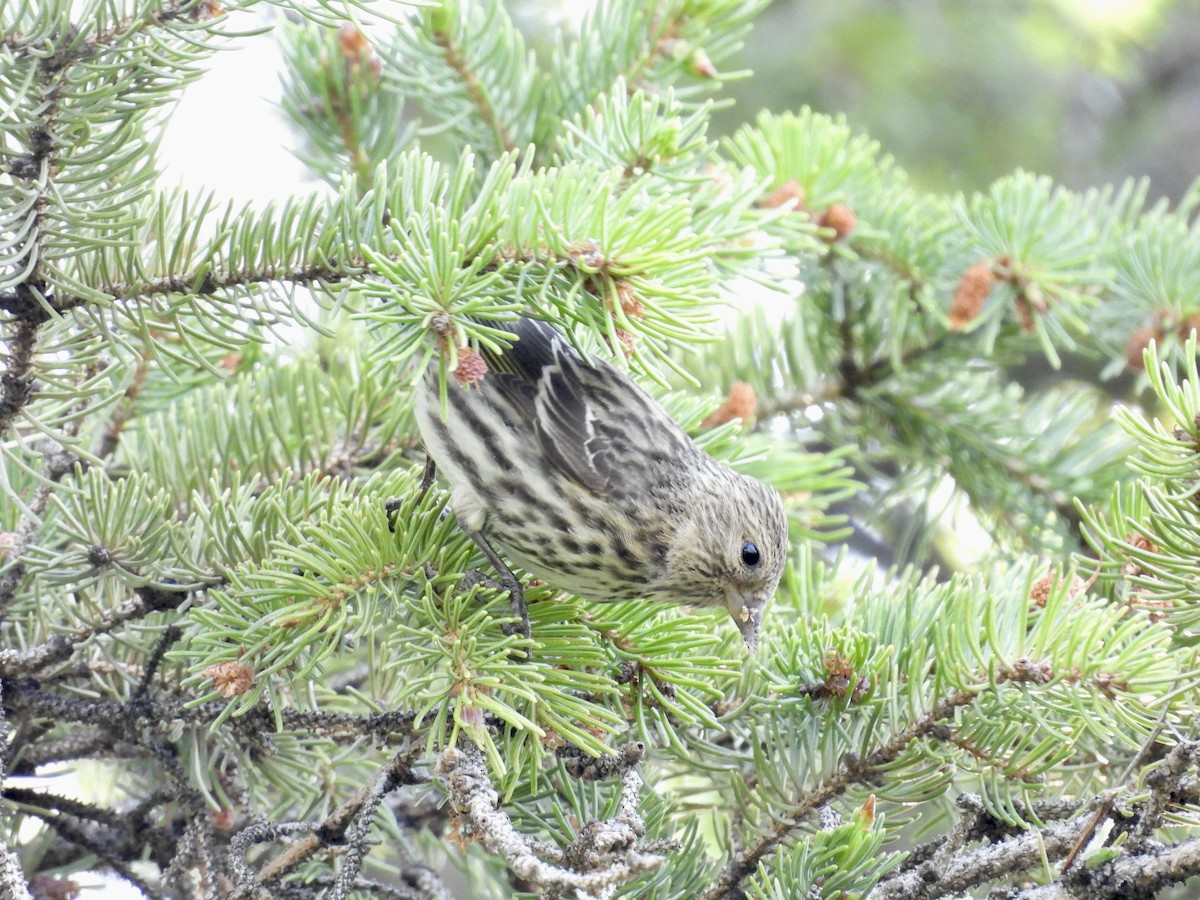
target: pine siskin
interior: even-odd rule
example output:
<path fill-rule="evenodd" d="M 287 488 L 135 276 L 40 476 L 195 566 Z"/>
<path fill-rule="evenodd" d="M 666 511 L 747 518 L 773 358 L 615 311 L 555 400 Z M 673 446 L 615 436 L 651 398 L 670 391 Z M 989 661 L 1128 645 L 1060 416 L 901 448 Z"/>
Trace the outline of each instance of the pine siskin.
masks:
<path fill-rule="evenodd" d="M 447 384 L 448 408 L 443 421 L 437 371 L 429 372 L 417 400 L 417 419 L 428 456 L 448 479 L 454 513 L 500 574 L 529 633 L 519 584 L 489 544 L 494 541 L 514 563 L 556 587 L 594 601 L 637 599 L 726 606 L 752 653 L 757 644 L 763 608 L 779 583 L 786 556 L 786 519 L 780 495 L 757 481 L 728 469 L 700 450 L 665 411 L 624 373 L 600 358 L 587 359 L 550 325 L 534 319 L 487 324 L 510 331 L 516 340 L 504 353 L 483 352 L 489 369 L 472 385 Z"/>

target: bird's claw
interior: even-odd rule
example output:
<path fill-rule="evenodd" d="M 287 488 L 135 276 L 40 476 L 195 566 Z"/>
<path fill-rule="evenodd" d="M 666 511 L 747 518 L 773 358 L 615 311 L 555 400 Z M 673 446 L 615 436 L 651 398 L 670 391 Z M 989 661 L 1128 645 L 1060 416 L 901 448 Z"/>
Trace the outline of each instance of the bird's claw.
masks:
<path fill-rule="evenodd" d="M 403 504 L 403 500 L 398 498 L 387 501 L 384 506 L 389 531 L 395 534 L 397 514 Z"/>
<path fill-rule="evenodd" d="M 502 630 L 506 636 L 518 635 L 527 639 L 531 637 L 531 630 L 526 603 L 521 585 L 515 578 L 501 577 L 498 581 L 477 569 L 471 569 L 465 575 L 458 589 L 465 591 L 477 585 L 483 585 L 497 591 L 508 591 L 510 599 L 510 610 L 519 621 L 505 623 Z"/>
<path fill-rule="evenodd" d="M 528 611 L 522 587 L 515 579 L 503 578 L 501 585 L 502 589 L 508 590 L 510 599 L 510 610 L 519 621 L 505 624 L 504 633 L 509 636 L 518 635 L 527 639 L 531 638 L 531 628 L 528 616 Z"/>

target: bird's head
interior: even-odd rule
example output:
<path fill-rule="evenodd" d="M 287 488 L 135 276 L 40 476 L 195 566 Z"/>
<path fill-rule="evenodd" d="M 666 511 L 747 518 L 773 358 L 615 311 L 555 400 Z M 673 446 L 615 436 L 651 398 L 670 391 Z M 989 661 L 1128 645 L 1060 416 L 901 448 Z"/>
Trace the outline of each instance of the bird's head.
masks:
<path fill-rule="evenodd" d="M 787 520 L 780 495 L 757 480 L 714 465 L 720 474 L 709 481 L 703 478 L 672 538 L 667 558 L 666 577 L 674 600 L 706 605 L 725 605 L 752 654 L 756 648 L 765 604 L 774 594 L 781 578 L 787 554 Z"/>

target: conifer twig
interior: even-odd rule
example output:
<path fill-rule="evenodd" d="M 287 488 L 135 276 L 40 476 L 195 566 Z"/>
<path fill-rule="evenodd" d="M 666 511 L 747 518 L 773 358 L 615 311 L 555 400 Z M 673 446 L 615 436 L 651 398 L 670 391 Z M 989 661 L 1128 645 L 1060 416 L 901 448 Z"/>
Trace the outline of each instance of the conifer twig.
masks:
<path fill-rule="evenodd" d="M 462 841 L 478 840 L 491 852 L 501 855 L 515 876 L 539 886 L 556 896 L 569 889 L 578 900 L 609 900 L 624 883 L 665 863 L 665 858 L 658 854 L 664 847 L 644 848 L 639 840 L 646 830 L 637 810 L 642 782 L 632 763 L 623 770 L 620 808 L 615 818 L 603 822 L 591 821 L 582 826 L 578 840 L 565 850 L 533 840 L 518 832 L 508 815 L 499 810 L 499 796 L 491 784 L 482 752 L 475 744 L 461 739 L 458 747 L 445 750 L 437 766 L 449 789 L 451 805 L 457 817 L 457 832 Z"/>

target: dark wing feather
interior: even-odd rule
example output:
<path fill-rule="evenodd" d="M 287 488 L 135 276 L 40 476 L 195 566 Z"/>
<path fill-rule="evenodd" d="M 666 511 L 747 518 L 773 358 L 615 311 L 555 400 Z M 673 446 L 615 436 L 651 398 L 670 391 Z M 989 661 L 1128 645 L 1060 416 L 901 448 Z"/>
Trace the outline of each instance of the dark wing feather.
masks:
<path fill-rule="evenodd" d="M 636 468 L 643 464 L 652 439 L 667 452 L 685 452 L 691 444 L 679 428 L 646 394 L 623 373 L 601 359 L 586 360 L 555 328 L 541 321 L 523 318 L 510 323 L 488 322 L 489 326 L 509 329 L 517 339 L 504 353 L 483 352 L 492 372 L 485 380 L 530 424 L 548 462 L 578 484 L 596 493 L 610 492 L 629 482 Z"/>

